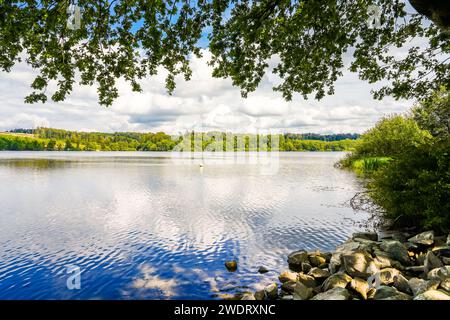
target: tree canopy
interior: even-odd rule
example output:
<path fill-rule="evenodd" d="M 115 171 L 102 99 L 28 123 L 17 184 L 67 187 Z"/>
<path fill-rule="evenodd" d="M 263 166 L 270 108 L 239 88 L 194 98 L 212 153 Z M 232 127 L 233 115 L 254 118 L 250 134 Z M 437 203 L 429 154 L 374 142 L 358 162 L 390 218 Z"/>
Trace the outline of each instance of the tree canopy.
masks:
<path fill-rule="evenodd" d="M 166 86 L 169 93 L 173 93 L 177 76 L 191 77 L 190 57 L 202 55 L 202 39 L 206 39 L 212 56 L 213 77 L 230 78 L 235 86 L 239 87 L 244 97 L 256 89 L 265 73 L 271 71 L 280 77 L 280 83 L 273 88 L 289 101 L 295 94 L 318 99 L 334 92 L 334 84 L 342 75 L 348 59 L 349 69 L 370 83 L 382 83 L 374 89 L 374 97 L 380 99 L 384 97 L 424 99 L 442 86 L 448 87 L 450 79 L 448 60 L 450 51 L 449 26 L 449 4 L 445 1 L 409 1 L 418 13 L 408 14 L 404 1 L 394 0 L 264 0 L 260 1 L 242 0 L 169 0 L 55 1 L 14 1 L 0 0 L 0 68 L 8 73 L 21 60 L 37 70 L 38 74 L 31 85 L 33 91 L 25 98 L 26 102 L 46 102 L 49 96 L 54 101 L 63 101 L 72 91 L 75 83 L 98 86 L 99 104 L 109 106 L 118 96 L 116 82 L 119 77 L 127 80 L 134 91 L 141 91 L 141 80 L 158 72 L 161 67 L 167 70 Z M 76 29 L 68 26 L 68 8 L 72 3 L 80 7 L 81 23 Z M 428 45 L 419 47 L 412 42 L 414 38 L 425 38 Z M 50 93 L 46 90 L 50 82 L 57 83 L 57 90 Z M 379 13 L 378 23 L 374 26 L 369 25 L 374 13 Z M 268 69 L 270 59 L 277 62 L 272 71 Z"/>

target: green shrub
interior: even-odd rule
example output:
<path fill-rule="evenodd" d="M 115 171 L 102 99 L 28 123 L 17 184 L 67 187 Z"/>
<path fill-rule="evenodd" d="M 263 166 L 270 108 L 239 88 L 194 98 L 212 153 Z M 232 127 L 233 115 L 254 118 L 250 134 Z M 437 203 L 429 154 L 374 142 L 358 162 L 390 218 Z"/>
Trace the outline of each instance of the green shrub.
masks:
<path fill-rule="evenodd" d="M 446 232 L 450 230 L 450 139 L 436 139 L 433 143 L 425 144 L 407 149 L 393 161 L 374 173 L 373 178 L 368 186 L 373 200 L 386 210 L 388 218 L 400 218 L 404 225 L 430 228 Z"/>

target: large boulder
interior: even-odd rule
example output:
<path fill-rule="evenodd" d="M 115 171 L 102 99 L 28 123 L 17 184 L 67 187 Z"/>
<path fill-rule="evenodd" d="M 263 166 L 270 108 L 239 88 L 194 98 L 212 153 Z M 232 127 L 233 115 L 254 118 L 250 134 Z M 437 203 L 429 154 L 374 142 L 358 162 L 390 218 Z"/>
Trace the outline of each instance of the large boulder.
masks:
<path fill-rule="evenodd" d="M 326 258 L 319 253 L 321 252 L 317 252 L 315 253 L 309 254 L 309 259 L 310 263 L 313 267 L 317 267 L 325 263 L 326 263 Z"/>
<path fill-rule="evenodd" d="M 301 269 L 302 263 L 306 263 L 305 262 L 309 263 L 308 254 L 307 252 L 303 250 L 299 250 L 299 251 L 292 252 L 292 253 L 288 255 L 288 259 L 287 261 L 291 270 L 297 271 L 301 271 Z"/>
<path fill-rule="evenodd" d="M 433 248 L 432 251 L 435 255 L 442 258 L 442 257 L 446 257 L 449 258 L 450 256 L 450 246 L 446 245 L 448 246 L 438 246 Z"/>
<path fill-rule="evenodd" d="M 293 282 L 297 281 L 297 279 L 298 273 L 289 271 L 285 271 L 281 273 L 278 278 L 280 279 L 278 280 L 282 283 L 290 281 L 294 281 Z"/>
<path fill-rule="evenodd" d="M 336 273 L 327 278 L 322 285 L 322 291 L 327 291 L 334 288 L 338 287 L 345 288 L 349 282 L 351 282 L 352 278 L 348 275 L 344 273 Z"/>
<path fill-rule="evenodd" d="M 434 269 L 428 272 L 427 276 L 429 280 L 435 280 L 442 281 L 450 277 L 450 266 L 445 266 L 443 267 Z"/>
<path fill-rule="evenodd" d="M 430 271 L 434 269 L 439 268 L 444 266 L 441 260 L 431 251 L 430 251 L 428 252 L 427 252 L 424 264 L 424 272 L 428 273 Z"/>
<path fill-rule="evenodd" d="M 376 266 L 380 269 L 392 267 L 397 269 L 402 270 L 404 269 L 403 265 L 398 261 L 391 258 L 387 253 L 377 249 L 375 249 L 373 253 L 374 255 L 374 262 Z"/>
<path fill-rule="evenodd" d="M 296 300 L 307 300 L 313 297 L 313 289 L 308 287 L 303 284 L 299 282 L 297 282 L 294 287 L 293 294 L 293 299 Z"/>
<path fill-rule="evenodd" d="M 407 249 L 406 248 L 402 243 L 396 240 L 386 240 L 381 243 L 380 247 L 383 251 L 387 253 L 390 258 L 398 261 L 403 264 L 408 265 L 410 264 L 410 260 Z"/>
<path fill-rule="evenodd" d="M 349 292 L 345 288 L 337 287 L 322 293 L 318 294 L 311 299 L 312 300 L 347 300 L 351 297 L 350 296 Z"/>
<path fill-rule="evenodd" d="M 339 246 L 337 246 L 335 251 L 332 255 L 330 260 L 329 267 L 331 273 L 335 273 L 336 272 L 340 269 L 341 265 L 341 259 L 342 255 L 347 254 L 351 254 L 358 251 L 369 252 L 371 251 L 371 247 L 366 244 L 358 242 L 351 240 L 346 241 L 346 242 Z"/>
<path fill-rule="evenodd" d="M 343 254 L 341 257 L 343 266 L 347 274 L 353 277 L 358 277 L 366 279 L 366 278 L 375 273 L 379 270 L 376 266 L 370 254 L 361 251 L 359 252 L 354 252 L 350 254 Z"/>
<path fill-rule="evenodd" d="M 444 279 L 446 280 L 441 281 L 440 285 L 440 289 L 441 288 L 447 292 L 448 293 L 450 293 L 450 277 L 448 278 Z"/>
<path fill-rule="evenodd" d="M 428 231 L 415 235 L 415 236 L 408 239 L 408 241 L 413 243 L 416 244 L 427 246 L 431 246 L 434 242 L 434 231 Z"/>
<path fill-rule="evenodd" d="M 413 298 L 412 297 L 406 294 L 399 291 L 394 287 L 386 286 L 381 286 L 376 289 L 376 290 L 375 294 L 373 298 L 375 300 L 410 300 Z"/>
<path fill-rule="evenodd" d="M 350 288 L 356 292 L 365 300 L 367 299 L 367 293 L 369 289 L 369 286 L 366 280 L 359 278 L 354 278 L 350 283 Z"/>
<path fill-rule="evenodd" d="M 415 296 L 416 296 L 426 291 L 430 290 L 434 290 L 438 288 L 440 282 L 437 280 L 425 280 L 417 278 L 412 278 L 408 280 L 408 282 L 409 286 L 414 295 Z"/>
<path fill-rule="evenodd" d="M 428 290 L 418 295 L 413 299 L 416 300 L 450 300 L 450 294 L 447 293 L 441 290 Z"/>

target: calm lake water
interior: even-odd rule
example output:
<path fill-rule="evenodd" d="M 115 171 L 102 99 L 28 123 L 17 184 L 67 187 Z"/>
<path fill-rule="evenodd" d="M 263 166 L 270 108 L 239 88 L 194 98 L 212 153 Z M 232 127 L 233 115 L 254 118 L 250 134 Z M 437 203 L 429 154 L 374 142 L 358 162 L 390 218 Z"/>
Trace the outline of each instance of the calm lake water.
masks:
<path fill-rule="evenodd" d="M 365 222 L 366 214 L 352 211 L 347 202 L 361 187 L 352 173 L 334 168 L 333 164 L 345 153 L 281 153 L 278 158 L 273 158 L 269 167 L 259 160 L 249 160 L 245 154 L 227 154 L 224 159 L 216 155 L 205 155 L 203 160 L 194 161 L 166 153 L 0 152 L 0 299 L 214 299 L 221 294 L 258 289 L 276 279 L 279 272 L 287 268 L 286 257 L 289 252 L 300 249 L 332 250 Z M 69 290 L 66 282 L 74 283 L 68 270 L 75 267 L 81 270 L 80 290 Z M 224 268 L 224 261 L 233 259 L 239 262 L 238 272 L 230 273 Z M 261 275 L 256 271 L 262 265 L 270 269 L 269 273 Z"/>

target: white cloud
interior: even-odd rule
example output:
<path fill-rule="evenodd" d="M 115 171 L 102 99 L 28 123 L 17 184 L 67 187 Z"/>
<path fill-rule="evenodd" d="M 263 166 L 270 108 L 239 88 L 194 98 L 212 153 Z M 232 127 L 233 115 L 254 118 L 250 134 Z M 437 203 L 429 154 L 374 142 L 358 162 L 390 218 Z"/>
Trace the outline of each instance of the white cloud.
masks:
<path fill-rule="evenodd" d="M 192 80 L 186 82 L 180 77 L 177 82 L 177 88 L 172 96 L 168 95 L 164 86 L 166 73 L 162 69 L 159 74 L 143 81 L 143 93 L 132 92 L 128 84 L 122 79 L 118 81 L 118 85 L 120 96 L 110 108 L 97 105 L 97 93 L 95 87 L 75 86 L 73 93 L 62 103 L 48 102 L 44 104 L 24 104 L 23 99 L 32 90 L 28 87 L 37 73 L 24 64 L 16 65 L 11 73 L 0 73 L 0 94 L 2 98 L 0 113 L 0 130 L 45 126 L 75 130 L 102 131 L 164 131 L 172 134 L 193 129 L 247 132 L 256 129 L 295 132 L 337 133 L 342 132 L 362 132 L 370 127 L 384 114 L 404 112 L 411 106 L 411 102 L 388 99 L 381 101 L 373 100 L 370 93 L 371 86 L 358 79 L 356 75 L 348 72 L 336 84 L 336 94 L 320 101 L 310 100 L 306 101 L 297 96 L 291 102 L 286 102 L 279 93 L 273 92 L 270 88 L 280 80 L 270 73 L 264 77 L 260 87 L 246 99 L 241 98 L 239 88 L 233 87 L 230 79 L 220 79 L 212 78 L 211 69 L 207 64 L 210 54 L 205 50 L 203 58 L 193 58 L 191 65 L 193 72 Z M 275 65 L 278 60 L 274 56 L 270 65 Z M 49 88 L 50 93 L 55 89 L 54 85 Z"/>

